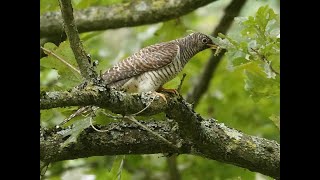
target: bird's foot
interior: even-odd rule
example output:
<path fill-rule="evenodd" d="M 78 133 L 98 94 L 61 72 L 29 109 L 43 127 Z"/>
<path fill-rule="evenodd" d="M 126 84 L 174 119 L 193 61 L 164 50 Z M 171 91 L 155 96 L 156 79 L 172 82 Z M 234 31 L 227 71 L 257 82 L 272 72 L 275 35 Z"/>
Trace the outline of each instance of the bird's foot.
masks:
<path fill-rule="evenodd" d="M 160 87 L 157 91 L 161 92 L 165 92 L 170 93 L 175 95 L 179 95 L 179 92 L 175 89 L 166 89 L 162 87 Z"/>
<path fill-rule="evenodd" d="M 167 105 L 168 103 L 164 94 L 158 92 L 154 92 L 155 95 L 161 97 L 166 103 Z"/>

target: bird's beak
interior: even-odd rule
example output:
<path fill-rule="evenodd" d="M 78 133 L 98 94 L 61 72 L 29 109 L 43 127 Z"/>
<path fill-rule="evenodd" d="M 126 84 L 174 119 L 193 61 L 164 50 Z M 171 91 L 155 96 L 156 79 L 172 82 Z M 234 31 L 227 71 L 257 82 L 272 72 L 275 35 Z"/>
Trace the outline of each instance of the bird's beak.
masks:
<path fill-rule="evenodd" d="M 218 49 L 218 46 L 213 44 L 207 44 L 207 47 L 208 45 L 210 49 Z"/>

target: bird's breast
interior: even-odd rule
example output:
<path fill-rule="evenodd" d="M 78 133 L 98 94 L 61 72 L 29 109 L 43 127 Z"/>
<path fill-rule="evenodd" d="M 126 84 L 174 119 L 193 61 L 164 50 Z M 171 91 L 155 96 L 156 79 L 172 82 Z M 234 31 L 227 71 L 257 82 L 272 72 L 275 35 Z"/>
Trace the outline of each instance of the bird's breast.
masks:
<path fill-rule="evenodd" d="M 176 59 L 173 62 L 166 66 L 158 69 L 156 70 L 145 72 L 138 76 L 132 77 L 128 82 L 123 85 L 123 89 L 127 92 L 132 93 L 138 93 L 151 91 L 155 91 L 164 84 L 172 79 L 182 70 L 184 65 L 183 64 L 182 65 L 180 60 Z"/>

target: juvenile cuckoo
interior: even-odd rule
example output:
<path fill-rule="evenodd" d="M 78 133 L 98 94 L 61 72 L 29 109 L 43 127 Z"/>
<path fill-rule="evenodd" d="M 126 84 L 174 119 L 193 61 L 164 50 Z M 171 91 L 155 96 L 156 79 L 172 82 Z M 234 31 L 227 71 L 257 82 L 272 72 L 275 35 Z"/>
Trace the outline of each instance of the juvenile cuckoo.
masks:
<path fill-rule="evenodd" d="M 171 90 L 163 89 L 162 85 L 174 78 L 183 68 L 189 60 L 191 58 L 199 52 L 208 48 L 215 49 L 218 47 L 212 43 L 211 38 L 204 34 L 197 32 L 188 35 L 185 37 L 149 46 L 142 49 L 124 60 L 119 62 L 105 72 L 102 77 L 106 83 L 108 87 L 118 90 L 122 90 L 129 93 L 138 93 L 152 91 L 167 101 L 164 95 L 155 91 L 167 91 L 171 92 L 176 90 Z M 82 112 L 87 110 L 90 106 L 81 108 L 60 124 L 63 124 Z"/>
<path fill-rule="evenodd" d="M 188 35 L 185 37 L 166 42 L 160 43 L 145 47 L 124 60 L 119 62 L 105 72 L 102 77 L 105 81 L 108 87 L 114 88 L 118 90 L 122 90 L 129 93 L 137 93 L 163 90 L 162 85 L 174 78 L 184 67 L 189 60 L 191 58 L 199 52 L 208 48 L 215 49 L 217 46 L 213 44 L 211 38 L 204 34 L 197 32 Z"/>

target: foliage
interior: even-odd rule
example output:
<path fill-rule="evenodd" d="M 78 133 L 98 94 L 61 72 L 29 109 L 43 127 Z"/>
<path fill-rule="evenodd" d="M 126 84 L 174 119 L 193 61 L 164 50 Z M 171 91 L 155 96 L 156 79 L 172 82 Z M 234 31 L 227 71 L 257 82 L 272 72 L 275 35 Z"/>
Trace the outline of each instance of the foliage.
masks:
<path fill-rule="evenodd" d="M 228 68 L 232 70 L 237 69 L 243 69 L 245 85 L 244 88 L 250 95 L 254 102 L 258 102 L 261 100 L 268 101 L 279 104 L 280 90 L 280 20 L 279 15 L 274 12 L 268 5 L 259 8 L 255 16 L 236 18 L 236 22 L 240 27 L 239 32 L 241 33 L 231 37 L 220 33 L 218 38 L 213 38 L 215 42 L 223 48 L 227 49 L 226 55 L 228 59 Z M 279 115 L 273 115 L 272 117 L 276 116 L 279 118 L 272 118 L 275 124 L 279 124 L 280 119 Z M 273 113 L 279 114 L 278 111 Z"/>
<path fill-rule="evenodd" d="M 79 73 L 73 69 L 67 66 L 66 64 L 67 63 L 76 69 L 78 69 L 78 67 L 74 56 L 69 44 L 69 42 L 65 41 L 64 41 L 58 47 L 54 44 L 50 42 L 45 44 L 44 47 L 45 48 L 58 55 L 63 59 L 63 61 L 59 60 L 53 56 L 51 55 L 48 56 L 41 59 L 40 63 L 40 67 L 44 68 L 45 69 L 52 69 L 56 70 L 58 74 L 57 78 L 59 79 L 55 85 L 59 87 L 52 87 L 53 89 L 56 88 L 60 87 L 64 89 L 72 88 L 73 87 L 77 85 L 81 82 L 83 81 L 83 79 Z M 64 60 L 66 63 L 63 62 Z"/>
<path fill-rule="evenodd" d="M 273 0 L 262 1 L 249 0 L 243 11 L 242 17 L 236 18 L 235 23 L 227 34 L 215 38 L 217 44 L 228 50 L 215 72 L 208 90 L 203 96 L 195 110 L 205 117 L 213 117 L 220 122 L 249 134 L 279 141 L 280 115 L 279 116 L 280 106 L 279 98 L 280 92 L 280 63 L 280 46 L 279 15 L 273 11 L 277 11 L 277 6 L 271 6 Z M 190 30 L 210 33 L 217 24 L 223 14 L 223 10 L 230 1 L 218 1 L 177 19 L 150 25 L 112 30 L 84 33 L 80 35 L 86 50 L 91 56 L 92 60 L 98 60 L 97 72 L 102 72 L 118 61 L 130 55 L 145 46 L 159 42 L 171 40 L 185 35 Z M 136 155 L 118 156 L 90 157 L 90 158 L 59 162 L 51 164 L 47 173 L 47 179 L 66 179 L 68 173 L 75 175 L 80 173 L 82 177 L 89 174 L 94 175 L 96 179 L 117 179 L 117 173 L 121 168 L 121 179 L 169 179 L 166 158 L 161 154 L 156 155 Z M 177 160 L 182 179 L 255 179 L 258 174 L 239 167 L 201 158 L 196 156 L 186 155 L 179 155 Z M 45 91 L 58 90 L 67 90 L 81 83 L 83 79 L 77 73 L 50 55 L 40 60 L 40 88 Z M 212 53 L 207 49 L 193 57 L 180 74 L 165 86 L 171 88 L 177 88 L 183 73 L 187 74 L 180 93 L 185 97 L 193 87 L 194 82 L 198 81 L 199 75 Z M 41 125 L 47 127 L 53 127 L 61 122 L 78 108 L 76 107 L 41 110 Z M 48 42 L 44 47 L 50 50 L 75 67 L 77 65 L 67 40 L 56 46 Z M 90 1 L 82 0 L 73 0 L 74 8 L 79 9 L 97 5 L 106 5 L 128 1 L 122 0 L 94 0 Z M 68 124 L 75 128 L 71 131 L 66 132 L 70 137 L 69 141 L 76 140 L 77 135 L 81 130 L 89 125 L 87 117 L 79 117 Z M 40 13 L 60 10 L 56 0 L 42 0 L 40 8 Z M 94 124 L 106 124 L 112 121 L 103 114 L 104 110 L 99 110 L 93 120 Z M 164 120 L 164 115 L 158 115 L 156 119 Z M 259 7 L 268 3 L 271 7 L 265 6 Z M 251 13 L 259 9 L 255 15 Z"/>

